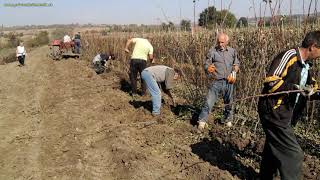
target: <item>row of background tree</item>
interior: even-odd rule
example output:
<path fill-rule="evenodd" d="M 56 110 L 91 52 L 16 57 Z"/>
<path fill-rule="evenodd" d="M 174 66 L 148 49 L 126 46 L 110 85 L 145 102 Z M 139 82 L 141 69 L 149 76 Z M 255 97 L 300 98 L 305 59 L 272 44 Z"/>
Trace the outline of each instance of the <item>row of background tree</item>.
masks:
<path fill-rule="evenodd" d="M 233 28 L 248 27 L 249 25 L 256 26 L 267 26 L 293 24 L 297 25 L 315 23 L 320 23 L 319 20 L 320 19 L 318 15 L 312 14 L 309 16 L 301 15 L 283 16 L 279 15 L 272 17 L 258 17 L 252 18 L 240 17 L 237 21 L 237 19 L 233 13 L 227 10 L 223 10 L 219 11 L 214 6 L 210 6 L 202 11 L 199 16 L 198 20 L 197 25 L 203 28 L 210 29 L 217 27 L 224 27 Z M 68 28 L 69 29 L 83 27 L 105 27 L 105 29 L 101 31 L 102 35 L 106 35 L 110 32 L 140 32 L 165 31 L 173 31 L 178 30 L 187 31 L 191 31 L 193 24 L 192 20 L 181 19 L 179 26 L 170 21 L 164 22 L 159 25 L 145 25 L 143 24 L 139 25 L 135 24 L 123 25 L 110 25 L 104 24 L 96 25 L 91 23 L 82 25 L 78 24 L 70 24 L 66 25 L 58 24 L 45 26 L 41 25 L 36 26 L 36 25 L 16 27 L 9 28 L 5 27 L 2 27 L 0 33 L 0 37 L 6 35 L 1 31 L 6 30 L 29 29 L 49 29 L 53 28 L 62 29 Z"/>
<path fill-rule="evenodd" d="M 237 27 L 237 28 L 244 27 L 248 27 L 250 21 L 252 26 L 265 26 L 290 25 L 297 25 L 306 24 L 319 23 L 320 17 L 316 14 L 309 14 L 308 16 L 304 15 L 293 15 L 289 16 L 281 15 L 275 15 L 272 17 L 257 17 L 249 19 L 245 17 L 240 17 L 238 21 L 233 13 L 227 10 L 223 10 L 219 11 L 213 6 L 211 6 L 202 11 L 199 18 L 198 23 L 199 26 L 204 28 L 211 29 L 217 26 L 222 27 L 226 27 L 230 28 Z M 180 26 L 182 30 L 190 30 L 191 26 L 191 21 L 185 20 L 180 21 Z"/>

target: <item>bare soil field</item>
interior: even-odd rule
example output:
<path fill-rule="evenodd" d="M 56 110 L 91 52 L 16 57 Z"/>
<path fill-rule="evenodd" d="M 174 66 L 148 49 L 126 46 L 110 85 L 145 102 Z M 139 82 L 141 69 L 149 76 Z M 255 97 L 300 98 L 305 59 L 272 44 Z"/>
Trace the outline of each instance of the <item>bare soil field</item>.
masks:
<path fill-rule="evenodd" d="M 249 135 L 245 136 L 239 134 L 233 129 L 227 129 L 217 124 L 213 124 L 213 128 L 209 131 L 200 134 L 189 121 L 178 120 L 177 115 L 167 104 L 163 104 L 163 118 L 154 119 L 150 114 L 151 103 L 149 97 L 134 99 L 127 93 L 128 84 L 122 72 L 111 71 L 102 75 L 96 75 L 85 60 L 77 59 L 66 59 L 59 61 L 53 61 L 47 57 L 48 47 L 41 47 L 30 52 L 26 59 L 26 66 L 20 68 L 16 62 L 0 66 L 0 179 L 78 179 L 195 179 L 256 179 L 259 168 L 260 155 L 262 150 L 263 138 Z M 320 179 L 319 144 L 309 143 L 315 147 L 315 152 L 306 152 L 304 167 L 304 179 Z"/>

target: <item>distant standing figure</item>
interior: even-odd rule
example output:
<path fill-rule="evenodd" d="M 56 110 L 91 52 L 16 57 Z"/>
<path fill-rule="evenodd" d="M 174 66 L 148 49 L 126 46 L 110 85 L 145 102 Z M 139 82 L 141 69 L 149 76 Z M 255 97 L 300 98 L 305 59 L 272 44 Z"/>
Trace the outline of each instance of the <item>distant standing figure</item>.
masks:
<path fill-rule="evenodd" d="M 106 53 L 100 53 L 102 54 L 97 54 L 94 58 L 92 62 L 93 66 L 94 69 L 97 74 L 100 74 L 104 72 L 105 71 L 105 67 L 107 67 L 107 61 L 113 59 L 111 60 L 115 60 L 115 56 L 114 55 L 110 53 L 110 55 L 109 55 Z"/>
<path fill-rule="evenodd" d="M 138 94 L 137 93 L 137 76 L 139 72 L 141 77 L 141 75 L 142 71 L 146 68 L 148 59 L 152 61 L 153 61 L 153 47 L 149 41 L 148 39 L 140 38 L 132 38 L 128 40 L 126 44 L 125 50 L 128 54 L 130 52 L 128 48 L 129 48 L 130 44 L 135 44 L 131 57 L 130 66 L 130 72 L 129 74 L 131 83 L 132 91 L 132 95 Z M 145 95 L 146 88 L 141 78 L 141 85 L 142 91 L 141 95 Z"/>
<path fill-rule="evenodd" d="M 77 35 L 76 33 L 73 39 L 73 40 L 75 44 L 75 53 L 80 54 L 81 43 L 81 39 L 80 32 L 77 33 Z"/>
<path fill-rule="evenodd" d="M 19 46 L 17 46 L 16 52 L 16 56 L 21 66 L 24 66 L 25 64 L 25 60 L 26 52 L 23 42 L 21 42 L 20 41 Z"/>
<path fill-rule="evenodd" d="M 70 43 L 71 41 L 71 39 L 69 35 L 65 35 L 63 39 L 63 42 L 66 43 Z"/>

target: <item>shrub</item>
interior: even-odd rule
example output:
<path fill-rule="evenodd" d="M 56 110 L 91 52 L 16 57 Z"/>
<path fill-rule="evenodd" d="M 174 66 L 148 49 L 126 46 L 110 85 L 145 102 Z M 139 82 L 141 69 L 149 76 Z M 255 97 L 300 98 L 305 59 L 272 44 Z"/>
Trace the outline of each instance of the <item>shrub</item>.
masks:
<path fill-rule="evenodd" d="M 58 39 L 63 39 L 63 38 L 67 33 L 70 37 L 73 31 L 73 29 L 71 28 L 58 28 L 54 30 L 53 30 L 50 35 L 51 35 L 50 38 L 51 40 Z"/>
<path fill-rule="evenodd" d="M 35 36 L 35 37 L 30 40 L 26 42 L 26 45 L 30 47 L 35 47 L 45 45 L 49 43 L 49 39 L 48 32 L 46 31 L 42 31 Z"/>
<path fill-rule="evenodd" d="M 16 47 L 18 46 L 20 41 L 21 41 L 19 37 L 18 39 L 18 36 L 13 32 L 9 32 L 11 33 L 7 34 L 8 42 L 6 46 L 7 48 L 11 48 Z"/>
<path fill-rule="evenodd" d="M 6 56 L 2 58 L 2 60 L 4 63 L 8 63 L 15 62 L 17 60 L 16 53 L 14 52 L 9 53 L 7 56 Z"/>

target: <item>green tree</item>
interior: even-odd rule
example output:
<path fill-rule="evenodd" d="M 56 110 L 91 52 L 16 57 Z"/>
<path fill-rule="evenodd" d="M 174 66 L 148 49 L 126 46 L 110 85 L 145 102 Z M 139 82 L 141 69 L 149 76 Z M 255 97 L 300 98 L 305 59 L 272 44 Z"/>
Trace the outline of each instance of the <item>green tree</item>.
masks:
<path fill-rule="evenodd" d="M 247 18 L 243 17 L 242 17 L 238 20 L 237 25 L 237 27 L 247 27 L 248 26 L 248 22 Z"/>
<path fill-rule="evenodd" d="M 210 27 L 211 27 L 215 24 L 217 19 L 215 18 L 217 18 L 216 14 L 217 16 L 217 11 L 215 7 L 213 6 L 206 8 L 205 10 L 200 13 L 200 16 L 198 22 L 199 20 L 199 26 Z"/>
<path fill-rule="evenodd" d="M 181 20 L 180 25 L 181 30 L 186 31 L 191 31 L 191 21 L 189 20 Z"/>
<path fill-rule="evenodd" d="M 18 46 L 20 41 L 21 41 L 15 33 L 11 32 L 7 35 L 8 40 L 7 47 L 12 48 Z"/>
<path fill-rule="evenodd" d="M 168 28 L 171 30 L 174 30 L 175 28 L 175 27 L 174 23 L 170 21 L 168 24 Z"/>
<path fill-rule="evenodd" d="M 309 17 L 307 17 L 303 22 L 303 23 L 308 24 L 316 24 L 319 19 L 317 17 L 313 16 Z"/>
<path fill-rule="evenodd" d="M 167 28 L 167 24 L 163 22 L 162 24 L 161 22 L 161 29 L 165 31 L 169 30 Z"/>
<path fill-rule="evenodd" d="M 234 27 L 235 23 L 236 25 L 237 20 L 234 14 L 233 14 L 227 10 L 221 10 L 223 11 L 218 11 L 217 14 L 217 24 L 221 26 L 228 27 Z"/>
<path fill-rule="evenodd" d="M 217 11 L 215 7 L 213 6 L 206 8 L 205 10 L 200 13 L 199 24 L 199 26 L 203 26 L 209 28 L 217 24 L 217 25 L 221 25 L 229 27 L 233 27 L 236 24 L 237 20 L 234 14 L 230 12 L 227 10 Z"/>
<path fill-rule="evenodd" d="M 49 36 L 47 31 L 42 31 L 40 32 L 36 35 L 37 36 L 33 38 L 26 42 L 26 45 L 30 47 L 35 47 L 48 44 L 49 42 Z"/>
<path fill-rule="evenodd" d="M 175 28 L 175 26 L 173 22 L 169 22 L 168 24 L 164 23 L 161 24 L 161 26 L 162 30 L 167 31 L 173 31 Z"/>
<path fill-rule="evenodd" d="M 62 39 L 65 35 L 69 34 L 67 35 L 71 35 L 73 30 L 73 28 L 57 28 L 53 30 L 50 35 L 51 40 L 58 39 Z"/>

